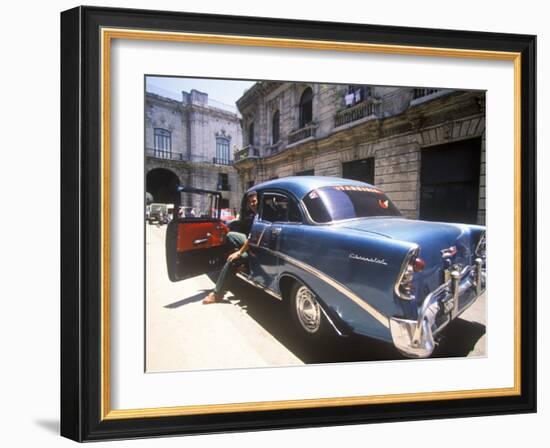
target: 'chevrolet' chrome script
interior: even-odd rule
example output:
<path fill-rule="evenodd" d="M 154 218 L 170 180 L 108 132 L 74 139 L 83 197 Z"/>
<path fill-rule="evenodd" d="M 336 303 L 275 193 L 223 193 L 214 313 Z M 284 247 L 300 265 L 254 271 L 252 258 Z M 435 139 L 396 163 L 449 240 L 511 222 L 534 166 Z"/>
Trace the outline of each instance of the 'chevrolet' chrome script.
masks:
<path fill-rule="evenodd" d="M 365 257 L 352 253 L 348 255 L 350 259 L 353 259 L 363 261 L 371 263 L 379 264 L 387 266 L 389 264 L 383 259 L 375 258 Z"/>

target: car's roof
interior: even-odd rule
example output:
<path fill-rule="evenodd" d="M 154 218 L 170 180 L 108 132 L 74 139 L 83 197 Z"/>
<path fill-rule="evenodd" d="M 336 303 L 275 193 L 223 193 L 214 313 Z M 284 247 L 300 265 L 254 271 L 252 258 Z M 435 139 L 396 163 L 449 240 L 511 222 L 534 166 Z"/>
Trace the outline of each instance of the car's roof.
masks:
<path fill-rule="evenodd" d="M 306 194 L 315 189 L 328 186 L 366 186 L 373 187 L 372 185 L 367 183 L 343 178 L 323 176 L 293 176 L 268 181 L 254 186 L 247 191 L 261 191 L 267 189 L 281 189 L 289 191 L 295 195 L 298 199 L 302 199 Z"/>

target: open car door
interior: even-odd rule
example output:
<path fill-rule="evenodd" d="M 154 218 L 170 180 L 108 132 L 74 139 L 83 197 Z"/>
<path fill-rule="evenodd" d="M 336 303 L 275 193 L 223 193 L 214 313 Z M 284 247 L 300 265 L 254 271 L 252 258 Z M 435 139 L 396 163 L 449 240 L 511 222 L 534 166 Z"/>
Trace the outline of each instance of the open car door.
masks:
<path fill-rule="evenodd" d="M 180 198 L 180 204 L 176 204 L 174 208 L 174 217 L 167 226 L 165 243 L 167 268 L 170 280 L 174 282 L 220 269 L 224 264 L 228 254 L 226 239 L 228 227 L 220 220 L 220 206 L 221 192 L 179 186 Z M 200 201 L 201 207 L 182 206 L 184 197 L 189 195 L 201 195 Z"/>

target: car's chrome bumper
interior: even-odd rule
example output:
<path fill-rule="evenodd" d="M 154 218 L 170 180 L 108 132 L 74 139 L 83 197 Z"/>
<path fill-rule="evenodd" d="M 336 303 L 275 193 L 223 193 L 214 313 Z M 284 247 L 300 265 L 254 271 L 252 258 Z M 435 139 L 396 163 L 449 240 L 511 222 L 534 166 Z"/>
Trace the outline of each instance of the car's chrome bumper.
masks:
<path fill-rule="evenodd" d="M 449 280 L 427 295 L 419 311 L 417 320 L 411 320 L 394 317 L 390 318 L 390 328 L 393 342 L 397 349 L 408 357 L 423 358 L 431 355 L 436 345 L 436 337 L 438 333 L 476 301 L 479 296 L 485 291 L 486 273 L 482 258 L 477 258 L 473 266 L 467 266 L 460 271 L 451 271 Z"/>

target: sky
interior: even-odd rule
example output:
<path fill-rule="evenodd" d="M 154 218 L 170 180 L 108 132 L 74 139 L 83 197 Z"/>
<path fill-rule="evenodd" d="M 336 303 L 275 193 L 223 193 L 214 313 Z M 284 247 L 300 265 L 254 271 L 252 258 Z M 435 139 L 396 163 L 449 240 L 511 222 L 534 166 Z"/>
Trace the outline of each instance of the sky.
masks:
<path fill-rule="evenodd" d="M 245 91 L 253 85 L 256 81 L 225 80 L 221 80 L 202 78 L 164 77 L 158 77 L 146 76 L 146 91 L 182 101 L 181 91 L 185 91 L 189 92 L 194 89 L 208 94 L 212 105 L 216 107 L 216 102 L 228 106 L 230 110 L 237 112 L 235 102 L 242 96 Z"/>

